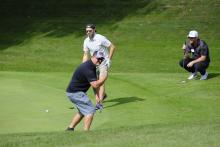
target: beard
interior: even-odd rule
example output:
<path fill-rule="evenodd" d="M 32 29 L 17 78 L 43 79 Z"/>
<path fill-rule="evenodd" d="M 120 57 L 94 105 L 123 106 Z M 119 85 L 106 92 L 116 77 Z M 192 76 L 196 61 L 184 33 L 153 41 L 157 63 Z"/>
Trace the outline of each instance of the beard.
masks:
<path fill-rule="evenodd" d="M 95 34 L 93 33 L 91 34 L 90 34 L 87 36 L 91 39 L 93 39 Z"/>

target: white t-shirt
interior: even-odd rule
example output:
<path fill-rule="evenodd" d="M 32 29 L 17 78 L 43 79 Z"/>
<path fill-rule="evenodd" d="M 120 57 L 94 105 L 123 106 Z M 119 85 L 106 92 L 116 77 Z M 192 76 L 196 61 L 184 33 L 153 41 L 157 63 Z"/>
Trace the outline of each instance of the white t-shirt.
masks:
<path fill-rule="evenodd" d="M 91 57 L 95 51 L 103 51 L 104 53 L 105 58 L 108 58 L 109 56 L 108 48 L 111 44 L 111 42 L 104 36 L 99 34 L 95 34 L 92 40 L 91 41 L 89 37 L 88 37 L 84 40 L 83 49 L 84 52 L 90 52 Z"/>

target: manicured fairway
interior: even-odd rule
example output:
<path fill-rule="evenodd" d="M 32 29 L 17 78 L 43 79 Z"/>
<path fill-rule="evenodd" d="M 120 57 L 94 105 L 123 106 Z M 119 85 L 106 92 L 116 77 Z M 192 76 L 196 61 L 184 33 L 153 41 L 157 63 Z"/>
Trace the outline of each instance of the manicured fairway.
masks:
<path fill-rule="evenodd" d="M 0 120 L 1 144 L 3 145 L 16 143 L 34 145 L 38 139 L 42 145 L 47 142 L 52 146 L 58 143 L 63 145 L 74 144 L 71 139 L 83 144 L 88 144 L 82 140 L 80 142 L 79 136 L 90 142 L 97 137 L 100 138 L 104 137 L 101 142 L 95 141 L 93 146 L 100 145 L 104 145 L 111 146 L 112 142 L 115 146 L 123 144 L 130 146 L 137 144 L 139 147 L 143 143 L 155 146 L 158 145 L 176 145 L 179 141 L 183 143 L 185 139 L 190 140 L 182 146 L 188 146 L 190 142 L 196 145 L 201 145 L 204 143 L 211 145 L 219 145 L 217 138 L 219 137 L 220 109 L 219 89 L 220 73 L 210 73 L 210 79 L 206 81 L 200 81 L 198 80 L 182 82 L 186 78 L 187 74 L 179 73 L 174 74 L 170 73 L 163 74 L 157 73 L 148 73 L 144 74 L 134 73 L 130 74 L 122 73 L 114 73 L 110 74 L 107 84 L 107 92 L 109 96 L 104 104 L 105 108 L 102 113 L 97 112 L 92 127 L 92 132 L 87 136 L 83 133 L 81 125 L 76 128 L 76 135 L 65 133 L 64 131 L 70 120 L 75 109 L 71 109 L 72 105 L 65 96 L 65 90 L 72 73 L 43 73 L 21 72 L 0 72 L 0 112 Z M 57 140 L 64 139 L 64 141 L 55 141 L 51 135 L 55 137 Z M 92 91 L 89 91 L 89 96 L 93 97 Z M 160 143 L 156 142 L 156 138 L 161 139 Z M 52 139 L 52 143 L 47 141 Z"/>

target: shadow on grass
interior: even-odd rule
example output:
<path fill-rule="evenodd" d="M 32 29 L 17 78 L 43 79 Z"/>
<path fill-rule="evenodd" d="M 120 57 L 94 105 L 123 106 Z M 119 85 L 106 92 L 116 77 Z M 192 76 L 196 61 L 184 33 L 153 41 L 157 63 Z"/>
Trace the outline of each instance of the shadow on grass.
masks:
<path fill-rule="evenodd" d="M 209 73 L 208 78 L 209 79 L 215 78 L 219 76 L 220 76 L 220 73 Z"/>
<path fill-rule="evenodd" d="M 22 1 L 12 0 L 8 1 L 4 0 L 3 1 L 0 6 L 0 51 L 6 49 L 11 46 L 20 44 L 31 37 L 37 34 L 45 34 L 45 36 L 60 37 L 68 35 L 73 34 L 77 36 L 82 36 L 85 34 L 84 29 L 85 24 L 90 23 L 94 23 L 98 26 L 106 25 L 111 31 L 117 28 L 116 23 L 122 19 L 127 16 L 148 14 L 160 7 L 157 3 L 152 0 L 143 0 L 139 1 L 135 0 L 124 0 L 120 1 L 110 0 L 97 0 L 93 1 L 87 0 L 82 0 L 78 1 L 72 0 L 64 0 L 60 1 L 56 0 L 20 0 Z"/>
<path fill-rule="evenodd" d="M 108 106 L 104 106 L 104 108 L 114 107 L 120 105 L 130 103 L 142 101 L 146 100 L 145 99 L 133 96 L 134 97 L 128 97 L 116 98 L 111 100 L 107 100 L 103 102 L 106 103 L 111 103 L 109 102 L 114 103 L 116 103 Z"/>
<path fill-rule="evenodd" d="M 115 98 L 111 100 L 107 100 L 103 102 L 106 103 L 116 103 L 111 105 L 107 106 L 104 106 L 104 108 L 114 107 L 119 105 L 135 102 L 142 101 L 146 100 L 145 99 L 133 96 L 134 97 L 129 97 Z M 73 107 L 69 107 L 69 109 L 76 109 Z"/>

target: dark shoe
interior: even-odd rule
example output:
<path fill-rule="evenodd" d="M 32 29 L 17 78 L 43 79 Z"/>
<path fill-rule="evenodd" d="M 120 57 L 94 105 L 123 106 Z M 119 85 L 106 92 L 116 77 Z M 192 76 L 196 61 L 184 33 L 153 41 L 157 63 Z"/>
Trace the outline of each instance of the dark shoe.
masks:
<path fill-rule="evenodd" d="M 68 127 L 65 131 L 74 131 L 74 128 L 72 128 Z"/>
<path fill-rule="evenodd" d="M 103 109 L 103 105 L 98 103 L 96 105 L 96 110 L 99 110 L 101 113 Z"/>

